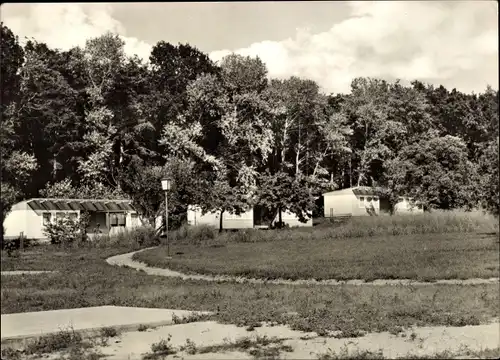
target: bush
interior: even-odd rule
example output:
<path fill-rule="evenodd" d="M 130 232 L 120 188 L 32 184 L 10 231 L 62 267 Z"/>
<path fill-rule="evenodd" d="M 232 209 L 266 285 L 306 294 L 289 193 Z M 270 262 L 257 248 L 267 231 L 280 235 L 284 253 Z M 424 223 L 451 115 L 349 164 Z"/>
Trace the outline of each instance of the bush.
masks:
<path fill-rule="evenodd" d="M 220 243 L 241 242 L 247 242 L 251 243 L 287 240 L 294 240 L 305 241 L 319 239 L 338 239 L 395 235 L 403 235 L 449 233 L 469 233 L 473 232 L 486 233 L 498 232 L 499 225 L 494 216 L 488 215 L 481 212 L 449 211 L 434 211 L 429 213 L 409 215 L 377 216 L 371 216 L 353 217 L 341 223 L 331 223 L 323 222 L 322 226 L 313 227 L 284 228 L 278 231 L 271 230 L 244 229 L 237 231 L 218 234 L 214 231 L 215 238 L 209 237 L 214 242 Z M 199 229 L 190 230 L 188 226 L 185 242 L 200 243 L 193 238 L 189 238 L 192 234 L 198 236 L 203 232 Z"/>
<path fill-rule="evenodd" d="M 18 237 L 16 238 L 8 239 L 4 239 L 2 242 L 1 246 L 2 250 L 6 250 L 8 255 L 11 256 L 13 252 L 19 250 L 21 247 L 21 239 L 22 238 Z M 24 238 L 23 245 L 24 248 L 32 247 L 36 245 L 37 244 L 35 240 Z"/>
<path fill-rule="evenodd" d="M 200 225 L 192 226 L 187 224 L 183 224 L 180 228 L 170 233 L 169 234 L 171 240 L 177 242 L 189 243 L 198 244 L 202 242 L 206 242 L 215 239 L 218 235 L 218 231 L 215 227 L 207 225 Z"/>
<path fill-rule="evenodd" d="M 44 233 L 49 239 L 52 244 L 61 245 L 69 245 L 86 241 L 87 239 L 86 230 L 90 221 L 90 215 L 86 212 L 82 212 L 79 218 L 75 220 L 68 217 L 68 216 L 58 219 L 46 225 L 45 224 Z"/>
<path fill-rule="evenodd" d="M 96 236 L 88 245 L 92 247 L 106 248 L 113 247 L 125 247 L 133 249 L 137 249 L 143 247 L 148 247 L 160 245 L 160 240 L 153 227 L 144 226 L 125 230 L 115 235 L 104 235 Z"/>

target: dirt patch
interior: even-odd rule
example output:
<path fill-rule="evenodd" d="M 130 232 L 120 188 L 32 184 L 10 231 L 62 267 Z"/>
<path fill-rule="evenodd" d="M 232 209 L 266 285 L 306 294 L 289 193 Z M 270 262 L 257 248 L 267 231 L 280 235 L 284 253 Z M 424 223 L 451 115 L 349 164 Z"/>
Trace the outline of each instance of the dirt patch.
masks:
<path fill-rule="evenodd" d="M 161 327 L 140 332 L 136 331 L 125 333 L 105 346 L 97 349 L 111 359 L 142 359 L 144 354 L 151 353 L 152 345 L 167 340 L 176 357 L 187 359 L 252 359 L 257 348 L 260 352 L 280 350 L 279 357 L 283 359 L 316 359 L 322 356 L 326 358 L 344 358 L 354 354 L 383 354 L 383 358 L 393 358 L 413 356 L 425 357 L 441 353 L 446 353 L 454 356 L 463 356 L 488 349 L 497 349 L 500 345 L 500 323 L 496 322 L 491 324 L 475 326 L 455 327 L 426 327 L 406 329 L 398 334 L 382 333 L 370 333 L 360 338 L 349 338 L 339 339 L 328 337 L 319 337 L 314 333 L 306 333 L 292 330 L 285 326 L 264 326 L 249 332 L 245 328 L 211 322 L 206 322 L 183 324 Z M 213 348 L 213 352 L 206 352 L 205 348 Z"/>

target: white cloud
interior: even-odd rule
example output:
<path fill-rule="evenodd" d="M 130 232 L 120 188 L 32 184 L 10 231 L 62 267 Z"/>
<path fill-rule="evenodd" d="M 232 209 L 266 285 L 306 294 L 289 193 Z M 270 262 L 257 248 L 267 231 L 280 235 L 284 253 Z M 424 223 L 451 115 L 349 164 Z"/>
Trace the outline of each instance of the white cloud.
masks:
<path fill-rule="evenodd" d="M 21 17 L 17 16 L 2 19 L 9 28 L 22 39 L 24 37 L 32 37 L 39 41 L 44 42 L 50 47 L 66 50 L 76 46 L 84 46 L 87 40 L 101 35 L 108 31 L 119 34 L 125 44 L 124 50 L 127 55 L 131 56 L 136 54 L 144 60 L 148 59 L 152 46 L 136 38 L 127 36 L 123 25 L 112 16 L 112 8 L 110 4 L 100 3 L 88 4 L 64 3 L 59 4 L 32 4 L 28 16 Z"/>
<path fill-rule="evenodd" d="M 461 72 L 468 71 L 473 73 L 466 86 L 461 80 L 462 91 L 483 91 L 488 83 L 498 88 L 498 75 L 484 70 L 498 63 L 498 23 L 493 10 L 497 3 L 487 2 L 403 2 L 391 1 L 369 2 L 349 2 L 351 9 L 351 17 L 333 26 L 327 32 L 312 34 L 305 29 L 298 30 L 295 38 L 277 42 L 269 41 L 255 43 L 244 49 L 234 49 L 235 53 L 260 57 L 268 66 L 270 77 L 284 77 L 295 75 L 316 80 L 326 91 L 349 92 L 351 79 L 360 76 L 380 77 L 392 79 L 399 78 L 405 82 L 420 79 L 431 82 L 443 82 L 453 86 L 453 78 L 462 76 Z M 210 57 L 216 61 L 233 51 L 223 50 L 210 53 Z"/>
<path fill-rule="evenodd" d="M 224 49 L 210 53 L 210 57 L 216 61 L 234 51 L 243 55 L 258 56 L 267 64 L 270 76 L 282 78 L 294 75 L 315 80 L 328 92 L 349 92 L 352 79 L 359 76 L 377 77 L 392 80 L 399 78 L 405 82 L 417 79 L 450 87 L 456 87 L 463 91 L 483 91 L 488 83 L 498 89 L 498 6 L 496 1 L 472 1 L 455 2 L 421 1 L 370 1 L 348 2 L 351 9 L 350 17 L 334 25 L 327 31 L 313 34 L 309 29 L 298 29 L 293 37 L 279 41 L 261 41 L 240 49 Z M 33 37 L 52 47 L 67 49 L 76 46 L 84 46 L 86 40 L 109 31 L 119 34 L 125 42 L 125 52 L 129 55 L 136 54 L 145 60 L 149 58 L 151 45 L 137 38 L 127 36 L 125 26 L 113 17 L 112 4 L 84 4 L 68 3 L 64 4 L 31 4 L 28 16 L 10 16 L 2 19 L 17 35 Z"/>

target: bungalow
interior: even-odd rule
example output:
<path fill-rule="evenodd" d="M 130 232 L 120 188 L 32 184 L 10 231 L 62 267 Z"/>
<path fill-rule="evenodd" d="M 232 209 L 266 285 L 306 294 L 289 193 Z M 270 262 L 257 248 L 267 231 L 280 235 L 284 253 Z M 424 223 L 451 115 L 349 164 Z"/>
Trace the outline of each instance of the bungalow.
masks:
<path fill-rule="evenodd" d="M 323 194 L 324 202 L 324 217 L 351 216 L 364 216 L 373 214 L 380 215 L 390 213 L 390 206 L 388 200 L 378 195 L 376 189 L 372 187 L 364 187 L 361 186 L 333 191 Z M 409 213 L 423 213 L 423 205 L 413 202 L 412 198 L 402 196 L 399 198 L 395 208 L 395 212 L 400 214 Z"/>
<path fill-rule="evenodd" d="M 27 239 L 47 240 L 44 230 L 45 225 L 58 219 L 67 216 L 71 218 L 78 219 L 83 211 L 87 211 L 90 216 L 90 223 L 88 229 L 88 233 L 92 235 L 98 227 L 101 234 L 113 234 L 127 228 L 131 228 L 140 225 L 140 221 L 136 212 L 130 200 L 82 199 L 59 199 L 35 198 L 16 203 L 6 217 L 4 221 L 4 238 L 17 238 L 22 232 Z"/>
<path fill-rule="evenodd" d="M 258 206 L 257 206 L 239 215 L 231 214 L 224 212 L 223 215 L 223 229 L 238 229 L 261 228 L 268 228 L 269 223 L 273 224 L 278 221 L 278 214 L 269 222 L 264 221 L 261 210 Z M 210 225 L 218 228 L 220 225 L 220 212 L 213 212 L 202 214 L 202 210 L 195 206 L 188 206 L 187 219 L 189 225 L 202 225 L 200 224 Z M 282 214 L 282 222 L 291 227 L 312 227 L 313 225 L 312 217 L 305 223 L 300 222 L 296 215 L 285 210 Z"/>

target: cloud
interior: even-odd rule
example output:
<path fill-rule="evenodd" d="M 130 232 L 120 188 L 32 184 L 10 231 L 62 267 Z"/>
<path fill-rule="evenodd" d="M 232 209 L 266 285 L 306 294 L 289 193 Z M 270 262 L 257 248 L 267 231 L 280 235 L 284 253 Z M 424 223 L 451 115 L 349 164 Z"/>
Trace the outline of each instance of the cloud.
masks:
<path fill-rule="evenodd" d="M 416 79 L 462 90 L 480 92 L 489 84 L 498 89 L 498 6 L 496 1 L 454 1 L 353 1 L 348 3 L 351 11 L 350 16 L 344 20 L 333 25 L 327 32 L 315 33 L 306 28 L 297 29 L 291 37 L 280 41 L 261 41 L 239 49 L 223 49 L 210 53 L 210 57 L 216 61 L 233 52 L 251 56 L 259 56 L 267 65 L 271 77 L 285 78 L 293 75 L 313 79 L 327 92 L 349 92 L 352 79 L 361 76 L 383 78 L 390 81 L 400 78 L 404 83 Z M 102 3 L 31 4 L 25 16 L 2 17 L 4 22 L 20 37 L 30 36 L 51 46 L 65 50 L 75 46 L 84 46 L 87 39 L 99 36 L 108 31 L 118 33 L 124 41 L 126 54 L 148 59 L 152 46 L 138 38 L 127 36 L 125 26 L 113 16 L 113 5 Z"/>
<path fill-rule="evenodd" d="M 263 41 L 242 49 L 214 51 L 209 55 L 215 61 L 232 52 L 244 55 L 258 56 L 267 64 L 270 77 L 287 77 L 293 75 L 315 80 L 327 91 L 349 93 L 351 79 L 360 76 L 378 77 L 393 80 L 398 78 L 406 82 L 417 79 L 454 86 L 454 77 L 461 78 L 459 82 L 463 91 L 483 91 L 488 83 L 498 89 L 498 72 L 492 73 L 491 69 L 498 68 L 498 12 L 496 2 L 481 1 L 459 2 L 416 2 L 380 1 L 374 2 L 350 2 L 351 16 L 345 20 L 332 26 L 328 31 L 312 35 L 307 29 L 298 29 L 295 37 L 279 41 Z M 469 79 L 463 79 L 463 72 L 469 73 Z"/>
<path fill-rule="evenodd" d="M 104 3 L 84 4 L 69 3 L 61 4 L 34 4 L 30 6 L 28 16 L 13 16 L 2 19 L 9 28 L 22 39 L 24 37 L 33 37 L 38 41 L 46 43 L 50 47 L 66 50 L 76 46 L 85 46 L 86 40 L 99 36 L 109 31 L 120 35 L 125 44 L 124 50 L 127 55 L 132 56 L 136 54 L 144 60 L 148 59 L 152 46 L 134 37 L 126 37 L 126 31 L 123 25 L 113 17 L 112 6 Z"/>

